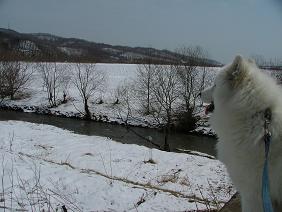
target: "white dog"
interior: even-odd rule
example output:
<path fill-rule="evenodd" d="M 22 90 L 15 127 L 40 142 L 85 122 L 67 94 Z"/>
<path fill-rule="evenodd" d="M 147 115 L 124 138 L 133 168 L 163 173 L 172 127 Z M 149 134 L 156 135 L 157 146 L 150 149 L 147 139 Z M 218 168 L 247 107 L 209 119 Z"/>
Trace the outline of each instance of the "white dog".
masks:
<path fill-rule="evenodd" d="M 264 136 L 265 110 L 270 109 L 272 117 L 269 127 L 272 134 L 272 140 L 270 145 L 269 160 L 269 178 L 271 199 L 275 211 L 282 211 L 282 90 L 271 77 L 264 73 L 257 67 L 253 61 L 237 56 L 232 64 L 223 67 L 216 77 L 215 84 L 201 93 L 202 98 L 204 102 L 209 103 L 208 109 L 211 113 L 210 124 L 217 134 L 219 141 L 217 145 L 218 158 L 225 164 L 232 180 L 235 186 L 240 193 L 243 212 L 259 212 L 263 211 L 262 198 L 262 177 L 265 155 Z"/>

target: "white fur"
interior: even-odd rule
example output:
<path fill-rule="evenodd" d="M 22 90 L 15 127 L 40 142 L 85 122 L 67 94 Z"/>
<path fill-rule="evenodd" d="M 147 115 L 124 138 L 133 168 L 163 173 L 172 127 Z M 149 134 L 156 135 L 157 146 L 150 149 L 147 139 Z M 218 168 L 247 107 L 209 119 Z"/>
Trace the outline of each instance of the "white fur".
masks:
<path fill-rule="evenodd" d="M 215 85 L 211 88 L 207 89 L 202 92 L 202 98 L 204 102 L 209 102 L 213 101 L 215 108 L 211 116 L 210 121 L 212 128 L 216 131 L 219 141 L 217 145 L 218 158 L 225 164 L 232 180 L 241 197 L 242 207 L 242 212 L 262 212 L 261 185 L 262 172 L 264 161 L 264 143 L 263 139 L 264 131 L 264 113 L 265 109 L 270 108 L 272 115 L 272 119 L 270 127 L 272 134 L 272 142 L 270 147 L 269 162 L 270 192 L 275 211 L 282 211 L 282 94 L 282 90 L 271 77 L 257 68 L 253 61 L 244 59 L 240 56 L 237 56 L 231 65 L 224 66 L 216 78 Z"/>

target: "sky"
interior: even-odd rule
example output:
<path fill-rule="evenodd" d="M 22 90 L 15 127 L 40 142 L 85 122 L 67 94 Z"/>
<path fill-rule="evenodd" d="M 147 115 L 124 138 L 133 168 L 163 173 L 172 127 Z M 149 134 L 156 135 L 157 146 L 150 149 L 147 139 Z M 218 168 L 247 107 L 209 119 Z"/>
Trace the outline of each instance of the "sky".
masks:
<path fill-rule="evenodd" d="M 243 56 L 262 55 L 266 58 L 282 58 L 282 0 L 0 0 L 0 27 L 13 29 L 20 32 L 41 32 L 54 34 L 59 36 L 80 38 L 92 41 L 118 45 L 139 46 L 173 50 L 186 46 L 194 46 L 199 45 L 208 51 L 210 58 L 226 63 L 232 60 L 236 54 L 242 54 Z"/>

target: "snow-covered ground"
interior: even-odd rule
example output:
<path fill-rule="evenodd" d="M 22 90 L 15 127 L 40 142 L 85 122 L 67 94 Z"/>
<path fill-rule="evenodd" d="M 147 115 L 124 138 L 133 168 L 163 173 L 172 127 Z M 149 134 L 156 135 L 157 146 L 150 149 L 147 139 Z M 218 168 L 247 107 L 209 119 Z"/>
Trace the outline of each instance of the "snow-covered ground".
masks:
<path fill-rule="evenodd" d="M 2 184 L 0 181 L 0 208 L 24 209 L 31 211 L 54 210 L 64 204 L 69 211 L 193 211 L 219 208 L 235 193 L 223 164 L 216 160 L 194 155 L 165 152 L 136 145 L 121 144 L 104 137 L 78 135 L 71 132 L 47 125 L 35 124 L 17 121 L 0 121 L 0 173 Z"/>

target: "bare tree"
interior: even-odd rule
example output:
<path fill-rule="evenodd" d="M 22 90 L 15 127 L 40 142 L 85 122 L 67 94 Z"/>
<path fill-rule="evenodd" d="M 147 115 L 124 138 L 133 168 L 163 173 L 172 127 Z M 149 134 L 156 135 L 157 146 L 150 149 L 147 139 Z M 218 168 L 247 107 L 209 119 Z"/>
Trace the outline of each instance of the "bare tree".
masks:
<path fill-rule="evenodd" d="M 137 65 L 137 77 L 135 83 L 135 91 L 139 98 L 138 98 L 142 106 L 142 111 L 143 115 L 149 115 L 151 111 L 151 105 L 150 107 L 151 101 L 151 95 L 152 97 L 151 91 L 153 76 L 157 68 L 157 65 L 153 63 L 153 53 L 151 48 L 149 48 L 146 53 L 146 55 L 142 60 L 143 63 Z"/>
<path fill-rule="evenodd" d="M 136 109 L 139 106 L 136 95 L 136 90 L 132 88 L 136 85 L 126 81 L 119 85 L 115 92 L 115 96 L 118 101 L 119 102 L 114 104 L 115 108 L 120 120 L 121 120 L 126 128 L 126 130 L 131 132 L 140 138 L 149 143 L 155 147 L 159 149 L 161 149 L 160 145 L 155 143 L 152 139 L 149 138 L 144 136 L 133 129 L 130 125 L 130 121 L 134 120 L 136 121 L 137 120 L 138 122 L 138 118 L 134 116 L 134 112 L 136 115 L 136 111 L 138 113 Z M 141 115 L 143 116 L 143 112 Z M 134 80 L 133 83 L 135 83 Z"/>
<path fill-rule="evenodd" d="M 7 87 L 7 83 L 5 78 L 6 72 L 3 65 L 3 62 L 1 62 L 0 65 L 0 95 L 1 101 L 8 96 Z"/>
<path fill-rule="evenodd" d="M 105 85 L 106 77 L 104 73 L 105 72 L 101 72 L 96 69 L 95 64 L 84 64 L 78 63 L 77 65 L 76 63 L 75 76 L 73 82 L 75 86 L 79 92 L 81 98 L 82 98 L 84 106 L 84 110 L 85 112 L 84 117 L 87 119 L 91 119 L 91 114 L 89 108 L 89 98 L 95 94 L 95 92 L 102 92 L 103 88 Z"/>
<path fill-rule="evenodd" d="M 159 65 L 155 66 L 154 70 L 151 74 L 150 79 L 150 97 L 149 101 L 150 113 L 147 117 L 153 118 L 158 126 L 164 130 L 164 144 L 163 149 L 166 151 L 170 151 L 169 142 L 169 138 L 170 130 L 175 120 L 180 99 L 180 94 L 179 92 L 180 86 L 177 72 L 170 66 L 166 65 L 166 66 Z M 129 124 L 130 126 L 129 120 L 137 119 L 136 115 L 140 110 L 138 111 L 139 106 L 143 107 L 144 100 L 144 96 L 136 95 L 136 89 L 132 89 L 136 84 L 141 83 L 142 85 L 146 85 L 145 81 L 138 82 L 145 79 L 139 77 L 132 85 L 124 83 L 125 85 L 119 87 L 116 91 L 116 98 L 119 99 L 119 104 L 115 106 L 117 110 L 119 117 L 127 127 L 128 130 L 130 130 Z M 145 138 L 149 142 L 155 146 L 159 146 L 157 147 L 160 148 L 160 146 L 151 141 Z M 144 114 L 141 110 L 141 115 L 143 116 Z M 138 94 L 141 91 L 137 90 Z"/>
<path fill-rule="evenodd" d="M 164 147 L 165 152 L 170 150 L 168 141 L 168 137 L 170 132 L 170 129 L 173 123 L 173 119 L 175 116 L 176 109 L 178 105 L 180 94 L 180 87 L 178 75 L 176 71 L 170 66 L 158 66 L 158 71 L 156 71 L 153 78 L 152 87 L 152 95 L 153 95 L 151 104 L 153 113 L 152 114 L 159 124 L 159 125 L 164 127 L 165 134 Z"/>
<path fill-rule="evenodd" d="M 71 69 L 70 66 L 65 64 L 63 70 L 64 70 L 62 76 L 61 82 L 61 86 L 63 97 L 62 103 L 66 103 L 68 99 L 69 93 L 69 89 L 71 82 L 71 78 L 72 80 L 70 73 L 71 73 Z"/>
<path fill-rule="evenodd" d="M 26 88 L 26 87 L 30 81 L 33 73 L 33 69 L 31 67 L 29 63 L 25 63 L 18 61 L 1 61 L 0 64 L 0 68 L 1 88 L 1 94 L 0 94 L 2 98 L 8 96 L 12 99 L 14 99 L 15 95 Z"/>
<path fill-rule="evenodd" d="M 182 101 L 184 102 L 185 110 L 193 113 L 198 97 L 199 92 L 204 88 L 206 79 L 206 67 L 208 63 L 207 54 L 201 47 L 197 46 L 195 47 L 183 47 L 176 52 L 181 56 L 181 62 L 173 67 L 178 74 L 181 85 L 181 93 Z"/>
<path fill-rule="evenodd" d="M 119 117 L 126 126 L 129 127 L 129 123 L 128 123 L 131 118 L 133 118 L 132 109 L 133 111 L 133 101 L 132 101 L 134 97 L 133 86 L 127 82 L 124 82 L 124 83 L 118 86 L 115 92 L 116 99 L 118 99 L 119 103 L 114 105 L 116 105 L 117 112 Z"/>
<path fill-rule="evenodd" d="M 65 69 L 61 66 L 60 66 L 55 62 L 51 62 L 53 63 L 44 62 L 46 63 L 42 63 L 38 64 L 39 70 L 40 71 L 43 82 L 43 88 L 45 88 L 50 106 L 55 107 L 53 106 L 57 106 L 59 93 L 60 89 L 63 85 L 66 78 L 66 73 Z"/>
<path fill-rule="evenodd" d="M 138 95 L 143 107 L 143 111 L 144 115 L 149 115 L 151 111 L 151 107 L 152 89 L 152 83 L 154 75 L 157 69 L 157 65 L 156 65 L 149 63 L 147 64 L 139 64 L 137 67 L 137 74 L 136 87 L 137 95 Z"/>

